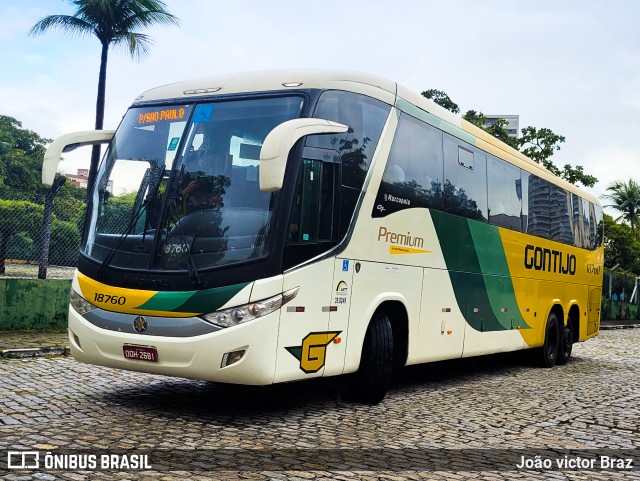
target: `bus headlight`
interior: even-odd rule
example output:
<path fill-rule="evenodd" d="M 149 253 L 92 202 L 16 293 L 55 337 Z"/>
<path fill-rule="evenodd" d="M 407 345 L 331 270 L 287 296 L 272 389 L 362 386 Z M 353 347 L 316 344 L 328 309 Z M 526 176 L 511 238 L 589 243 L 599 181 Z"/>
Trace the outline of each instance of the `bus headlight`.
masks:
<path fill-rule="evenodd" d="M 96 308 L 96 307 L 81 296 L 72 289 L 70 296 L 70 304 L 79 314 L 83 315 L 87 313 Z"/>
<path fill-rule="evenodd" d="M 210 313 L 204 314 L 201 317 L 209 322 L 220 327 L 227 328 L 259 318 L 277 310 L 296 296 L 299 288 L 295 288 L 291 290 L 264 300 Z"/>

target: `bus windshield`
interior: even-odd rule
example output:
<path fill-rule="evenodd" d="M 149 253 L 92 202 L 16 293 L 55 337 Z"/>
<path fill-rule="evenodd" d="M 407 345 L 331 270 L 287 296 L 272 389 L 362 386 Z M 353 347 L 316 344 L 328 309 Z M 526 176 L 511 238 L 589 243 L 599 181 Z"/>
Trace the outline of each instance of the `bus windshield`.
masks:
<path fill-rule="evenodd" d="M 97 174 L 92 197 L 92 208 L 87 219 L 88 225 L 87 236 L 82 248 L 84 254 L 104 265 L 130 269 L 197 270 L 266 257 L 269 253 L 273 204 L 272 194 L 259 191 L 258 170 L 260 149 L 267 134 L 277 125 L 300 115 L 304 98 L 295 96 L 220 101 L 188 105 L 168 105 L 131 108 L 125 116 L 112 141 Z"/>

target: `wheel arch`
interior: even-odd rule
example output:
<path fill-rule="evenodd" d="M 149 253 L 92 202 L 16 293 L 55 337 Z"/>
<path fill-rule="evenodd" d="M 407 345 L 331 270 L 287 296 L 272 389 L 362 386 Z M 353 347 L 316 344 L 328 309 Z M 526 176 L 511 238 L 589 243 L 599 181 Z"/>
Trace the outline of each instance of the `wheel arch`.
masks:
<path fill-rule="evenodd" d="M 571 324 L 572 336 L 574 344 L 579 341 L 580 331 L 580 308 L 577 302 L 570 306 L 566 322 Z"/>

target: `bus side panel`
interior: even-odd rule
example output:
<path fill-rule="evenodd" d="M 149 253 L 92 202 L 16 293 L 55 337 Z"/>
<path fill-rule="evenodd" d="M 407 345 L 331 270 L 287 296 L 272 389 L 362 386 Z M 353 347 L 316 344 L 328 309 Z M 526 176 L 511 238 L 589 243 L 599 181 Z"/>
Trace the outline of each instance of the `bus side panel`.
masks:
<path fill-rule="evenodd" d="M 322 376 L 324 369 L 326 356 L 333 356 L 333 339 L 337 334 L 329 329 L 329 309 L 322 309 L 331 305 L 333 292 L 334 258 L 329 258 L 291 271 L 284 274 L 283 290 L 285 291 L 299 287 L 298 295 L 281 309 L 277 354 L 275 382 L 282 382 Z"/>
<path fill-rule="evenodd" d="M 448 271 L 438 269 L 425 269 L 419 327 L 418 338 L 410 350 L 407 364 L 413 364 L 461 357 L 462 353 L 466 324 L 464 315 L 459 308 L 453 290 Z"/>
<path fill-rule="evenodd" d="M 359 367 L 363 343 L 369 323 L 373 315 L 380 305 L 387 301 L 396 301 L 403 304 L 408 316 L 408 331 L 409 353 L 413 352 L 416 348 L 419 321 L 423 279 L 423 269 L 419 267 L 397 265 L 360 261 L 355 261 L 360 263 L 360 270 L 355 272 L 353 276 L 353 285 L 351 297 L 351 320 L 348 327 L 347 346 L 344 373 L 355 372 Z M 390 318 L 392 323 L 401 321 L 399 319 Z"/>

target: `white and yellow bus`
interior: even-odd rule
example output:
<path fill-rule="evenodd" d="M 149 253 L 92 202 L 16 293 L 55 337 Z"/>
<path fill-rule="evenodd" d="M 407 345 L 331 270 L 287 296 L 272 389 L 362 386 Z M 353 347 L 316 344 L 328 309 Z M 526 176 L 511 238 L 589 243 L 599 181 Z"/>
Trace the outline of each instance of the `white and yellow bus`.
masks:
<path fill-rule="evenodd" d="M 573 344 L 598 334 L 603 266 L 602 211 L 595 198 L 558 178 L 517 151 L 423 97 L 385 79 L 345 72 L 286 71 L 222 76 L 172 84 L 147 91 L 136 99 L 116 131 L 89 131 L 63 135 L 48 148 L 43 168 L 43 183 L 51 184 L 62 152 L 83 145 L 109 143 L 90 194 L 80 258 L 73 283 L 69 313 L 69 337 L 73 356 L 79 361 L 123 369 L 221 382 L 260 385 L 354 373 L 355 394 L 365 402 L 378 403 L 384 396 L 394 367 L 529 348 L 544 367 L 567 363 Z"/>

